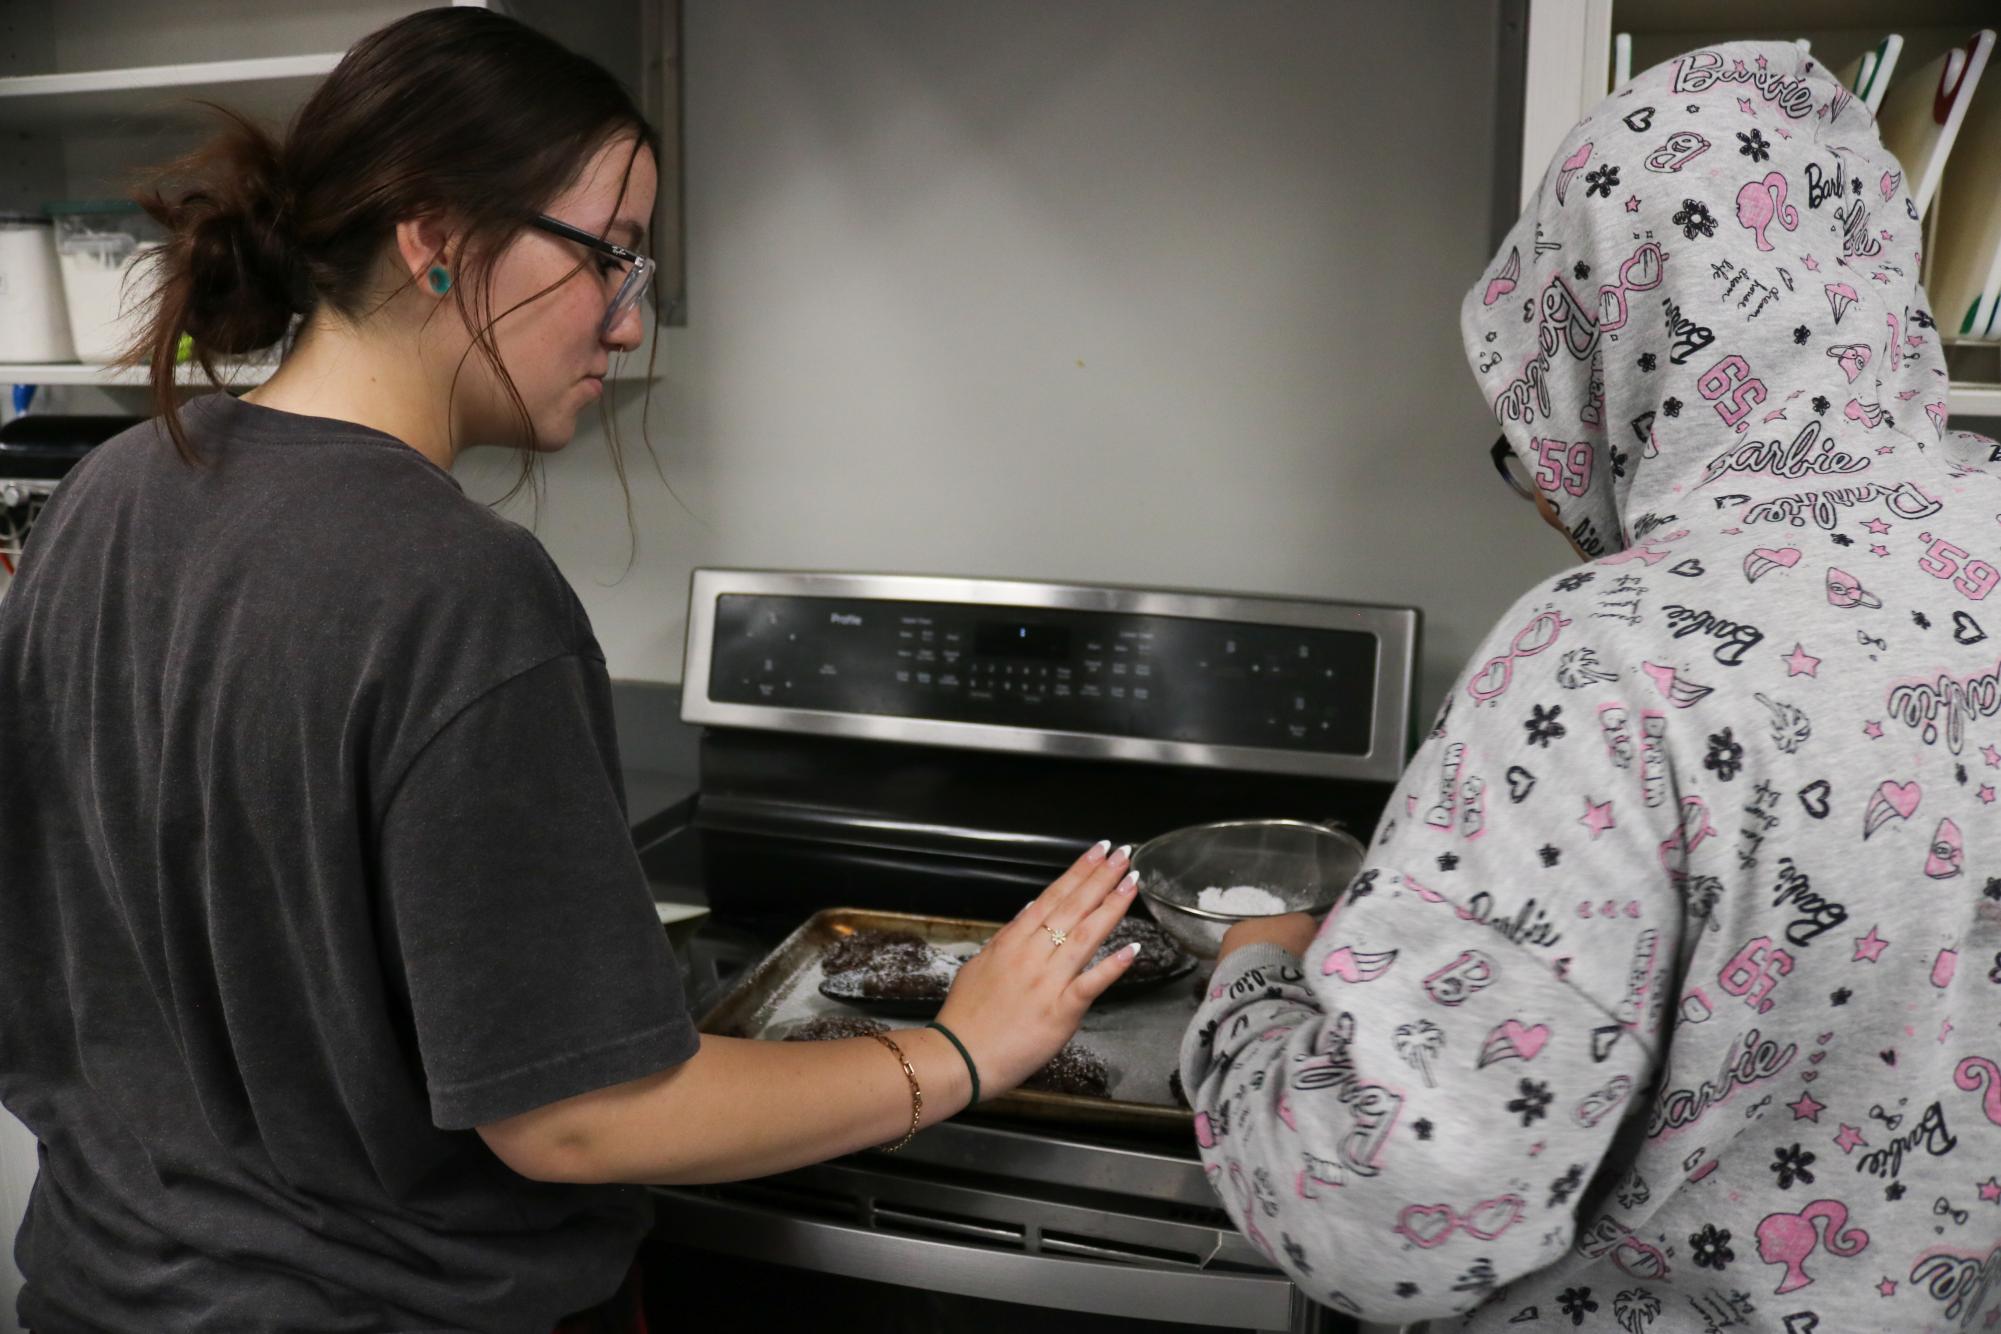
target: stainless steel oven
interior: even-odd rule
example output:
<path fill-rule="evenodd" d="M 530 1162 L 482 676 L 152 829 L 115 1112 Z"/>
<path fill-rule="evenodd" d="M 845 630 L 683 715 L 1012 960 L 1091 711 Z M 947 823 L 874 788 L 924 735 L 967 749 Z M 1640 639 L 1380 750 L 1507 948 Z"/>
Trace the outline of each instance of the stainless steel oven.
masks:
<path fill-rule="evenodd" d="M 683 950 L 692 1007 L 700 1014 L 811 912 L 845 906 L 1004 919 L 1097 837 L 1136 841 L 1184 824 L 1271 815 L 1339 822 L 1366 840 L 1408 753 L 1418 613 L 1402 608 L 1190 592 L 938 577 L 705 570 L 695 573 L 681 713 L 702 729 L 698 794 L 641 828 L 642 858 L 662 901 L 706 903 L 711 914 Z M 650 1263 L 679 1294 L 728 1274 L 729 1316 L 753 1325 L 810 1314 L 809 1327 L 871 1329 L 1316 1330 L 1354 1327 L 1304 1294 L 1234 1229 L 1189 1142 L 1153 1132 L 1000 1120 L 972 1114 L 927 1130 L 895 1156 L 872 1152 L 754 1182 L 656 1191 L 659 1223 Z"/>

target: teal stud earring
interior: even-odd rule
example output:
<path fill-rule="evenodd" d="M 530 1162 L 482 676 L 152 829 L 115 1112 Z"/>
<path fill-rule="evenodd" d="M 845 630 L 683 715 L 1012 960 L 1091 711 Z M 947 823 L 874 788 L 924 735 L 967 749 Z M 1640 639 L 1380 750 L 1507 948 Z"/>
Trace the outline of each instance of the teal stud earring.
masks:
<path fill-rule="evenodd" d="M 432 265 L 427 272 L 427 283 L 435 295 L 443 296 L 451 290 L 452 280 L 450 273 L 442 265 Z"/>

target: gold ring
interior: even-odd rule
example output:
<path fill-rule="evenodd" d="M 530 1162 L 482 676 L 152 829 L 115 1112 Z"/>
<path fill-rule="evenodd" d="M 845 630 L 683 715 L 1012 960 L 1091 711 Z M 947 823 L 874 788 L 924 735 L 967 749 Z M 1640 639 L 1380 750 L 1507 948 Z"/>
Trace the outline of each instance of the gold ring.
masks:
<path fill-rule="evenodd" d="M 1050 936 L 1054 947 L 1060 947 L 1066 943 L 1068 936 L 1066 931 L 1043 924 L 1040 928 Z"/>

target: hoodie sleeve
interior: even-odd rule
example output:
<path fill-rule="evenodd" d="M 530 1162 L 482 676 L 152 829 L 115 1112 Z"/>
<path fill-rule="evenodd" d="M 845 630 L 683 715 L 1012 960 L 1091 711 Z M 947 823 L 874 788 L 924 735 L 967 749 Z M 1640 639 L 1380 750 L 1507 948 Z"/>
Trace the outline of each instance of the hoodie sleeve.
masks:
<path fill-rule="evenodd" d="M 1221 963 L 1180 1056 L 1204 1165 L 1226 1208 L 1251 1241 L 1317 1299 L 1362 1318 L 1408 1322 L 1467 1311 L 1504 1283 L 1553 1261 L 1571 1242 L 1575 1206 L 1626 1118 L 1645 1103 L 1680 935 L 1682 870 L 1688 843 L 1708 828 L 1699 801 L 1684 813 L 1666 757 L 1663 719 L 1588 634 L 1589 603 L 1561 592 L 1608 581 L 1604 571 L 1567 576 L 1518 603 L 1472 660 L 1393 798 L 1365 866 L 1301 960 L 1269 945 L 1238 950 Z"/>

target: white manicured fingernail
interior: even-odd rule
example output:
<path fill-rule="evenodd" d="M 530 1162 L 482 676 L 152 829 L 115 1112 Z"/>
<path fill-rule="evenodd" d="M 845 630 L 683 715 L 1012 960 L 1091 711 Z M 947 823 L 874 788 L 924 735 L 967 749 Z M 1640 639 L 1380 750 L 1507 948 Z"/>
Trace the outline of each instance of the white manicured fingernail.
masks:
<path fill-rule="evenodd" d="M 1123 948 L 1122 952 L 1129 957 L 1137 956 L 1141 951 L 1142 946 L 1140 942 L 1134 942 Z"/>
<path fill-rule="evenodd" d="M 1117 862 L 1123 861 L 1129 858 L 1132 850 L 1131 845 L 1123 845 L 1110 854 L 1110 860 Z"/>
<path fill-rule="evenodd" d="M 1085 855 L 1092 860 L 1097 860 L 1103 858 L 1110 848 L 1109 840 L 1099 840 Z"/>
<path fill-rule="evenodd" d="M 1117 888 L 1120 893 L 1130 894 L 1135 891 L 1138 881 L 1137 871 L 1129 872 L 1120 882 Z"/>

